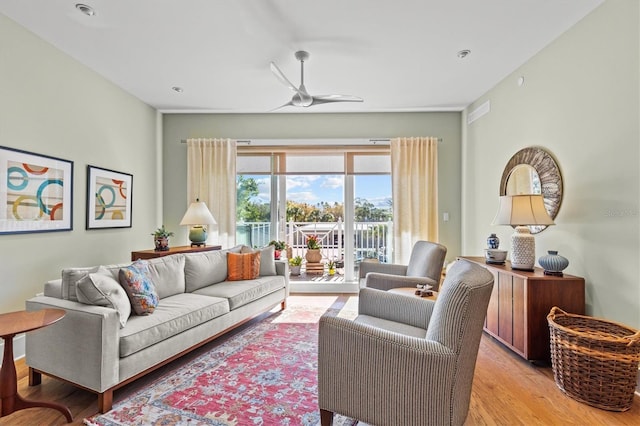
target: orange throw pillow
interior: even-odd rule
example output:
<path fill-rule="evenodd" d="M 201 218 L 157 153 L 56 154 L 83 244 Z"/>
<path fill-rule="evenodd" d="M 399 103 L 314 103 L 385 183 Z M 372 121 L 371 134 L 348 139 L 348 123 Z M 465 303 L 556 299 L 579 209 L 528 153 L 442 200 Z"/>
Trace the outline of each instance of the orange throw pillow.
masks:
<path fill-rule="evenodd" d="M 239 253 L 228 253 L 227 261 L 228 265 L 228 275 L 227 279 L 230 281 L 245 280 L 255 279 L 259 276 L 260 266 L 260 261 L 261 253 L 259 252 L 245 253 L 243 254 Z"/>

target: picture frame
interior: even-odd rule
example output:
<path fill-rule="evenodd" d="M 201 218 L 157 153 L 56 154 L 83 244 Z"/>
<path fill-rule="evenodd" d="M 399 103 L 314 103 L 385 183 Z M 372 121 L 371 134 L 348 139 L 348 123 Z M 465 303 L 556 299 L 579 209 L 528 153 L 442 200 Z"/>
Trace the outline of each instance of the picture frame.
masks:
<path fill-rule="evenodd" d="M 132 192 L 133 178 L 131 174 L 88 165 L 87 170 L 87 198 L 86 221 L 86 229 L 123 228 L 132 227 Z"/>
<path fill-rule="evenodd" d="M 4 146 L 0 146 L 0 216 L 0 234 L 14 234 L 65 231 L 73 230 L 73 161 Z"/>

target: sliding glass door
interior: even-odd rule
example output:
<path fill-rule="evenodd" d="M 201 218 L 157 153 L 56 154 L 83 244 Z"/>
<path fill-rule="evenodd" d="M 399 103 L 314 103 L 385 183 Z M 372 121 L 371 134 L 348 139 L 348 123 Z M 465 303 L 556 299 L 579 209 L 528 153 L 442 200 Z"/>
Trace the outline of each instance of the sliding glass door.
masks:
<path fill-rule="evenodd" d="M 311 235 L 317 236 L 322 246 L 323 263 L 333 262 L 337 263 L 339 275 L 333 281 L 353 282 L 357 280 L 357 266 L 365 259 L 385 262 L 390 260 L 391 210 L 391 187 L 387 164 L 389 160 L 388 155 L 365 155 L 345 152 L 333 153 L 318 152 L 302 153 L 285 153 L 239 156 L 237 184 L 238 191 L 237 206 L 238 214 L 237 241 L 254 247 L 262 246 L 275 239 L 285 241 L 289 248 L 289 256 L 305 256 L 307 239 Z M 314 278 L 303 273 L 302 277 L 308 279 Z"/>

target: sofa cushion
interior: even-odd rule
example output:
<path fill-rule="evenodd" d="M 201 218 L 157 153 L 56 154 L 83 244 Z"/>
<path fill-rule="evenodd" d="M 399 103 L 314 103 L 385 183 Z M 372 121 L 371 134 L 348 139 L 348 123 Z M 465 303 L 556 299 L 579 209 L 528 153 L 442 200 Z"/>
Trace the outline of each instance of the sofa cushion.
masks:
<path fill-rule="evenodd" d="M 229 312 L 229 305 L 227 299 L 210 297 L 188 293 L 182 293 L 162 299 L 156 308 L 153 315 L 143 316 L 132 316 L 125 327 L 120 332 L 120 357 L 125 357 L 219 316 Z"/>
<path fill-rule="evenodd" d="M 250 253 L 228 253 L 227 258 L 227 265 L 228 273 L 227 280 L 231 281 L 246 280 L 251 280 L 257 278 L 259 275 L 260 270 L 261 252 L 252 252 Z"/>
<path fill-rule="evenodd" d="M 76 267 L 63 269 L 61 274 L 62 286 L 62 299 L 69 300 L 78 301 L 76 291 L 76 285 L 79 280 L 91 273 L 96 273 L 101 268 L 105 268 L 110 271 L 114 278 L 117 280 L 120 268 L 127 264 L 110 264 L 110 265 L 86 267 Z"/>
<path fill-rule="evenodd" d="M 62 285 L 62 299 L 69 300 L 78 301 L 76 293 L 76 282 L 88 275 L 88 274 L 98 272 L 99 266 L 94 267 L 86 267 L 66 268 L 61 271 Z"/>
<path fill-rule="evenodd" d="M 204 295 L 228 299 L 230 309 L 233 310 L 241 306 L 245 305 L 266 295 L 285 287 L 285 276 L 277 276 L 259 277 L 253 280 L 231 281 L 226 281 L 197 290 L 193 293 Z"/>
<path fill-rule="evenodd" d="M 150 278 L 148 272 L 148 263 L 143 260 L 138 260 L 130 265 L 120 269 L 119 276 L 119 282 L 125 290 L 130 301 L 134 312 L 138 315 L 147 315 L 153 313 L 159 301 L 158 295 L 153 282 Z"/>
<path fill-rule="evenodd" d="M 261 249 L 255 250 L 247 246 L 243 246 L 240 253 L 250 253 L 258 250 L 261 254 L 260 263 L 260 267 L 259 276 L 272 276 L 276 275 L 275 256 L 275 246 L 269 245 Z"/>
<path fill-rule="evenodd" d="M 124 289 L 119 282 L 114 279 L 110 271 L 104 267 L 100 267 L 97 273 L 91 273 L 78 280 L 76 284 L 76 288 L 77 298 L 80 303 L 113 308 L 118 312 L 121 327 L 124 327 L 131 313 L 131 305 L 128 297 Z"/>
<path fill-rule="evenodd" d="M 185 278 L 184 274 L 185 258 L 183 254 L 176 254 L 148 260 L 148 275 L 153 282 L 160 299 L 173 295 L 185 292 Z"/>
<path fill-rule="evenodd" d="M 206 252 L 190 253 L 185 255 L 185 289 L 187 293 L 209 285 L 220 282 L 225 280 L 227 276 L 227 256 L 228 250 L 219 250 Z"/>

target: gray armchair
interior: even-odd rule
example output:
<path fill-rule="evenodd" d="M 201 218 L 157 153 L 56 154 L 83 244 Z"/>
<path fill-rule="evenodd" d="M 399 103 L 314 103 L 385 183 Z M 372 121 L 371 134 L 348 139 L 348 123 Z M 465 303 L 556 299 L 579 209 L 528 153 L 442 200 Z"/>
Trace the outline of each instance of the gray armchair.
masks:
<path fill-rule="evenodd" d="M 413 246 L 408 265 L 361 262 L 359 271 L 360 286 L 386 290 L 399 287 L 414 287 L 418 284 L 427 284 L 432 286 L 434 291 L 438 291 L 442 271 L 447 251 L 446 247 L 437 243 L 426 241 L 417 241 Z"/>
<path fill-rule="evenodd" d="M 359 299 L 359 314 L 355 320 L 326 316 L 320 318 L 318 365 L 318 395 L 322 426 L 331 426 L 334 412 L 378 426 L 394 425 L 463 425 L 468 413 L 472 384 L 481 334 L 494 279 L 493 275 L 481 266 L 464 260 L 458 260 L 448 273 L 442 290 L 434 301 L 366 288 L 361 289 Z"/>

